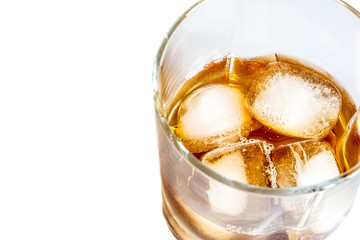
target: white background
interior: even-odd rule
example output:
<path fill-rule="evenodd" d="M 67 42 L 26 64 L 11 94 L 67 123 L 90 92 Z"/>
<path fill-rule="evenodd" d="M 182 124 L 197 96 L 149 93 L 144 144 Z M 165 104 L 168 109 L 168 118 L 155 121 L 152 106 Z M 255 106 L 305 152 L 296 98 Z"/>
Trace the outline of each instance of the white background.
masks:
<path fill-rule="evenodd" d="M 168 240 L 173 238 L 162 216 L 159 169 L 152 97 L 152 64 L 163 35 L 180 14 L 195 1 L 190 0 L 86 1 L 74 0 L 52 1 L 13 1 L 0 1 L 0 239 L 151 239 Z M 353 210 L 331 239 L 356 239 L 358 220 L 360 216 L 360 198 L 358 197 Z M 360 10 L 360 2 L 355 0 L 348 1 Z"/>

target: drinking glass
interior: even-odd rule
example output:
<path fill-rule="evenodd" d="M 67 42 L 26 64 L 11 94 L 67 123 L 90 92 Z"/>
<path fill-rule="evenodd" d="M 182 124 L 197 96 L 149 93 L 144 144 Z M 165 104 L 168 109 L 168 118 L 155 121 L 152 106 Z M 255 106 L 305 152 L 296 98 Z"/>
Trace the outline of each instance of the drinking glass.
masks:
<path fill-rule="evenodd" d="M 276 53 L 300 59 L 315 65 L 331 74 L 341 86 L 347 90 L 358 108 L 360 103 L 360 13 L 343 1 L 332 0 L 203 0 L 189 8 L 174 24 L 164 38 L 155 61 L 153 78 L 154 84 L 154 95 L 163 199 L 163 213 L 170 229 L 177 239 L 204 239 L 208 240 L 247 239 L 265 240 L 276 239 L 304 240 L 324 239 L 332 233 L 351 209 L 360 182 L 359 155 L 358 147 L 354 151 L 353 140 L 360 139 L 357 116 L 355 110 L 347 112 L 345 117 L 349 119 L 353 116 L 338 151 L 344 150 L 347 157 L 353 161 L 351 168 L 340 176 L 318 184 L 309 186 L 279 189 L 265 188 L 233 181 L 213 171 L 204 165 L 184 147 L 174 134 L 168 121 L 174 102 L 174 97 L 186 81 L 198 73 L 208 63 L 227 56 L 243 58 L 252 58 Z"/>

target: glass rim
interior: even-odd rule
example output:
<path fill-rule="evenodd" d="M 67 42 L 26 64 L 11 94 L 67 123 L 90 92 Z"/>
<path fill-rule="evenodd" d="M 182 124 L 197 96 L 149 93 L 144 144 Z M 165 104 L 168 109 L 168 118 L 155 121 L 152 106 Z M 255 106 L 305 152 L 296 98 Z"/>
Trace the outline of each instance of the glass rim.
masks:
<path fill-rule="evenodd" d="M 166 46 L 172 35 L 177 28 L 193 9 L 200 5 L 202 3 L 210 0 L 200 0 L 188 8 L 173 24 L 165 35 L 161 43 L 155 58 L 155 61 L 153 67 L 153 74 L 152 78 L 153 82 L 153 98 L 155 107 L 156 117 L 159 121 L 162 129 L 172 144 L 183 158 L 184 158 L 203 174 L 208 177 L 221 183 L 238 190 L 265 195 L 280 196 L 305 194 L 323 191 L 350 180 L 360 176 L 360 163 L 338 176 L 317 184 L 296 187 L 284 188 L 277 188 L 263 187 L 247 184 L 232 180 L 216 172 L 205 165 L 188 150 L 184 146 L 171 129 L 171 128 L 167 120 L 162 114 L 159 92 L 158 93 L 159 73 L 160 63 Z M 338 3 L 347 9 L 360 19 L 360 12 L 350 5 L 342 0 L 328 0 Z"/>

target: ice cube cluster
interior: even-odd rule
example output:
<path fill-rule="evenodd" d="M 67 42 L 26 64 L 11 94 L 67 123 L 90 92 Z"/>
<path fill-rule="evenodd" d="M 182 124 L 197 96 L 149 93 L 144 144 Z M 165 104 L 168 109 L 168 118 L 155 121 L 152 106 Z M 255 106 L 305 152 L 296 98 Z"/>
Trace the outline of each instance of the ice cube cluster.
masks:
<path fill-rule="evenodd" d="M 212 84 L 199 88 L 186 97 L 181 104 L 178 111 L 176 133 L 186 147 L 193 153 L 202 153 L 201 161 L 210 168 L 227 178 L 240 182 L 264 187 L 283 188 L 316 184 L 334 177 L 340 174 L 333 151 L 329 144 L 321 139 L 329 134 L 336 122 L 342 105 L 341 95 L 335 85 L 322 75 L 303 66 L 282 62 L 275 62 L 269 64 L 263 69 L 253 74 L 253 84 L 247 92 L 237 86 L 218 84 Z M 263 139 L 251 139 L 249 135 L 258 125 L 254 122 L 259 122 L 263 125 L 283 135 L 296 139 L 297 141 L 280 145 L 275 148 L 271 143 Z"/>

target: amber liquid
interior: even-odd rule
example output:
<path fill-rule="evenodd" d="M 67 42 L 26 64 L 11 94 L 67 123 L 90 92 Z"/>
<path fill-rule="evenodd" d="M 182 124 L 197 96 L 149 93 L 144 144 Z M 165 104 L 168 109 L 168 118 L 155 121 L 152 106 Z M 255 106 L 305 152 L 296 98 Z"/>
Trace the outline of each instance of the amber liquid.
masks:
<path fill-rule="evenodd" d="M 331 75 L 316 67 L 285 56 L 276 55 L 272 56 L 260 57 L 251 59 L 229 58 L 225 58 L 219 61 L 215 61 L 205 66 L 203 70 L 184 84 L 176 96 L 173 101 L 172 110 L 169 114 L 168 120 L 176 135 L 177 123 L 178 109 L 184 99 L 195 90 L 210 84 L 222 84 L 236 86 L 243 90 L 246 94 L 255 80 L 251 76 L 264 68 L 269 64 L 273 62 L 282 62 L 299 65 L 324 76 L 329 81 L 335 85 L 341 94 L 342 100 L 342 107 L 336 124 L 331 131 L 323 140 L 328 142 L 332 146 L 333 150 L 337 157 L 339 169 L 341 173 L 346 171 L 358 163 L 353 160 L 344 159 L 343 155 L 337 149 L 337 145 L 344 134 L 351 118 L 356 111 L 356 107 L 353 101 L 345 89 L 336 82 Z M 256 129 L 251 132 L 248 138 L 254 138 L 263 139 L 272 144 L 276 147 L 283 144 L 299 141 L 300 139 L 288 137 L 278 133 L 267 127 L 260 124 Z M 203 153 L 193 153 L 196 157 L 200 158 Z"/>
<path fill-rule="evenodd" d="M 218 84 L 235 85 L 246 92 L 255 81 L 251 76 L 273 62 L 284 62 L 299 65 L 324 76 L 336 86 L 341 94 L 342 100 L 342 107 L 337 122 L 330 133 L 323 139 L 330 144 L 337 158 L 339 168 L 340 172 L 344 172 L 356 164 L 355 160 L 344 159 L 343 154 L 338 146 L 346 130 L 349 121 L 356 111 L 355 104 L 345 89 L 336 82 L 331 75 L 314 66 L 299 61 L 288 57 L 275 54 L 271 56 L 260 57 L 252 59 L 226 58 L 212 62 L 204 67 L 204 69 L 195 76 L 187 81 L 178 92 L 177 96 L 173 99 L 171 111 L 168 114 L 167 118 L 176 135 L 178 112 L 179 106 L 186 97 L 195 90 L 210 84 Z M 244 239 L 266 240 L 275 239 L 283 240 L 288 239 L 298 239 L 291 237 L 291 233 L 285 232 L 274 233 L 269 235 L 253 236 L 235 233 L 218 226 L 199 215 L 183 203 L 180 196 L 176 196 L 170 187 L 166 186 L 166 180 L 163 180 L 163 188 L 164 200 L 163 204 L 164 214 L 173 233 L 179 239 L 207 239 L 211 240 Z M 247 138 L 256 138 L 263 139 L 271 143 L 275 146 L 299 140 L 278 133 L 264 126 L 260 126 L 253 130 Z M 319 235 L 308 235 L 300 239 L 323 239 L 333 230 L 330 230 Z M 193 153 L 196 157 L 200 158 L 205 153 Z"/>

